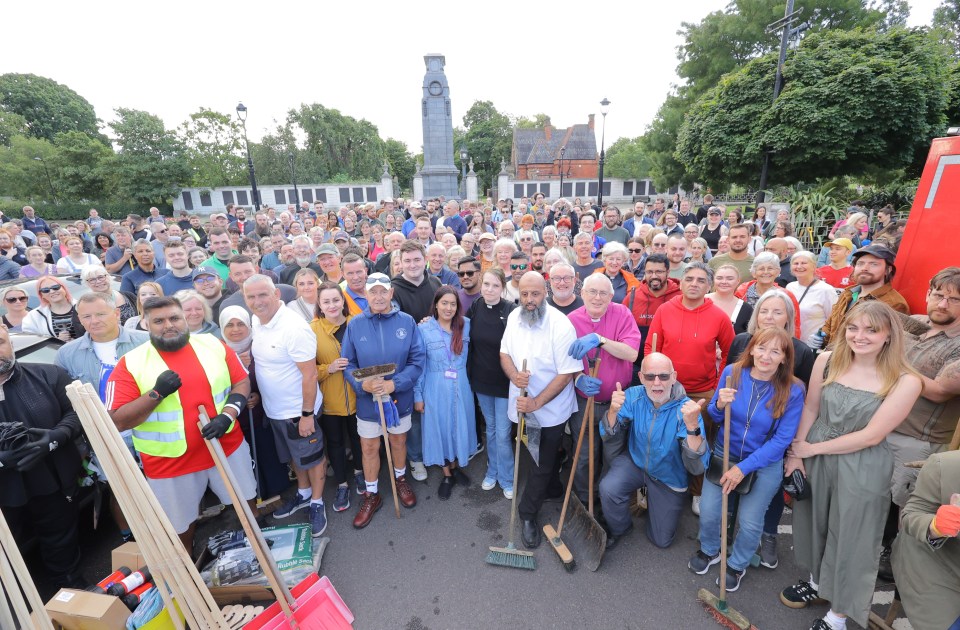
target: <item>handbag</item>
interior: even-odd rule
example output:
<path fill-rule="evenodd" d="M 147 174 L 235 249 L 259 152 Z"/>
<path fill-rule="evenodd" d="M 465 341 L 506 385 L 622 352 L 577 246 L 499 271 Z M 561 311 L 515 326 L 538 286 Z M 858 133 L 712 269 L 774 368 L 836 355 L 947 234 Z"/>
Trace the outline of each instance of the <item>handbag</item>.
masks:
<path fill-rule="evenodd" d="M 805 475 L 798 469 L 797 469 L 783 479 L 782 486 L 783 490 L 795 500 L 804 500 L 809 498 L 811 493 L 809 484 Z"/>

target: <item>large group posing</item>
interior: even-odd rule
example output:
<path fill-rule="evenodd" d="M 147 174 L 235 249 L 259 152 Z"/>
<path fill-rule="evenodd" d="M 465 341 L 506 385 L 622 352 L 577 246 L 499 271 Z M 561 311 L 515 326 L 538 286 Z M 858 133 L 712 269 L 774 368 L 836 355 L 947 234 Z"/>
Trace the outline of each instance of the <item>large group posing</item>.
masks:
<path fill-rule="evenodd" d="M 399 503 L 410 509 L 418 503 L 413 481 L 428 482 L 428 467 L 437 467 L 439 500 L 472 483 L 464 471 L 472 457 L 487 451 L 481 489 L 518 497 L 522 542 L 531 550 L 542 542 L 538 515 L 545 500 L 563 495 L 560 466 L 573 467 L 573 492 L 587 501 L 589 453 L 569 462 L 570 444 L 594 403 L 601 519 L 610 549 L 633 529 L 635 511 L 645 508 L 645 536 L 657 548 L 672 546 L 686 505 L 699 517 L 699 541 L 689 560 L 689 570 L 705 575 L 720 561 L 722 494 L 730 495 L 738 526 L 723 579 L 728 593 L 738 591 L 755 553 L 766 571 L 778 567 L 777 530 L 787 499 L 792 501 L 795 560 L 811 574 L 781 592 L 780 602 L 794 609 L 827 600 L 830 610 L 810 628 L 840 630 L 848 617 L 865 627 L 878 577 L 894 580 L 914 628 L 960 628 L 960 493 L 960 451 L 947 451 L 960 415 L 960 267 L 947 267 L 929 279 L 926 316 L 910 316 L 905 299 L 891 286 L 903 226 L 889 207 L 872 214 L 856 205 L 831 230 L 821 252 L 812 252 L 794 235 L 789 210 L 728 209 L 708 195 L 698 204 L 680 196 L 638 203 L 629 211 L 580 199 L 549 202 L 540 194 L 514 201 L 392 200 L 327 209 L 319 202 L 255 212 L 232 206 L 204 221 L 198 216 L 162 217 L 157 209 L 116 223 L 97 216 L 60 227 L 38 218 L 32 208 L 0 228 L 0 276 L 33 278 L 41 306 L 30 310 L 27 290 L 16 284 L 2 292 L 5 329 L 61 338 L 55 367 L 15 363 L 8 332 L 0 332 L 0 422 L 30 416 L 33 451 L 0 452 L 0 503 L 15 529 L 29 522 L 41 539 L 45 567 L 63 585 L 80 580 L 75 507 L 69 500 L 81 459 L 72 441 L 82 432 L 61 388 L 72 378 L 95 387 L 188 550 L 192 548 L 201 497 L 208 488 L 230 502 L 202 440 L 219 438 L 248 501 L 285 492 L 295 477 L 297 489 L 272 515 L 281 520 L 306 509 L 314 537 L 326 532 L 325 482 L 332 468 L 334 513 L 347 511 L 356 492 L 355 529 L 366 528 L 381 507 L 381 426 L 385 426 Z M 529 466 L 523 488 L 514 488 L 513 441 L 519 414 L 525 414 Z M 91 291 L 74 301 L 61 274 L 78 274 Z M 113 508 L 122 536 L 131 536 L 122 512 Z M 729 443 L 730 468 L 722 472 L 723 443 Z M 926 460 L 922 471 L 904 464 Z M 730 436 L 721 429 L 729 411 Z"/>

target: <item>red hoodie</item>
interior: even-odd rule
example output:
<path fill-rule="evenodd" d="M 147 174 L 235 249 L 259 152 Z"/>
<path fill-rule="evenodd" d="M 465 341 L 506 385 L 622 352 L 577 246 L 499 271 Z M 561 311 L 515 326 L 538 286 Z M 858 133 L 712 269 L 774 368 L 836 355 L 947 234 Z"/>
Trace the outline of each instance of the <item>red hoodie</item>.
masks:
<path fill-rule="evenodd" d="M 729 317 L 709 299 L 705 299 L 703 304 L 691 311 L 682 305 L 682 295 L 678 295 L 657 310 L 649 329 L 644 349 L 645 356 L 651 352 L 650 343 L 654 332 L 658 336 L 658 351 L 665 354 L 671 359 L 678 374 L 678 380 L 688 393 L 697 393 L 715 389 L 719 374 L 716 348 L 718 344 L 721 350 L 720 367 L 725 366 L 728 352 L 735 335 Z"/>
<path fill-rule="evenodd" d="M 639 286 L 628 290 L 626 297 L 622 303 L 630 309 L 637 323 L 644 341 L 655 314 L 657 310 L 675 296 L 680 294 L 679 284 L 676 280 L 668 279 L 665 291 L 659 296 L 653 296 L 646 282 L 639 282 Z"/>

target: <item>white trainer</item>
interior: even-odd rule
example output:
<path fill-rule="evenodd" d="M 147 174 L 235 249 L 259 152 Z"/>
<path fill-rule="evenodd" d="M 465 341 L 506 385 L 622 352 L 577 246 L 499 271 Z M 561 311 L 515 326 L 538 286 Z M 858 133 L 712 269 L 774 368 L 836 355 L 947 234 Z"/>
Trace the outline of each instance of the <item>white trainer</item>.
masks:
<path fill-rule="evenodd" d="M 411 461 L 410 464 L 411 472 L 412 476 L 415 480 L 423 482 L 427 480 L 428 476 L 427 470 L 422 462 Z"/>

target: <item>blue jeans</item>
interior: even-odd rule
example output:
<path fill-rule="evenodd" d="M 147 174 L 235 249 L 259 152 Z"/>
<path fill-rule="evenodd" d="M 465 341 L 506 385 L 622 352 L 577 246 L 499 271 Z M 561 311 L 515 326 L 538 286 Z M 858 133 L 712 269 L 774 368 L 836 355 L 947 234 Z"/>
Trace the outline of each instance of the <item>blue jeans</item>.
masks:
<path fill-rule="evenodd" d="M 407 434 L 406 443 L 408 460 L 412 462 L 423 462 L 422 425 L 422 413 L 413 411 L 411 415 L 411 427 Z M 395 466 L 401 463 L 395 462 Z"/>
<path fill-rule="evenodd" d="M 488 466 L 485 477 L 496 480 L 503 489 L 513 489 L 514 461 L 514 455 L 511 440 L 511 432 L 512 424 L 507 415 L 508 399 L 482 394 L 476 394 L 479 405 L 486 422 L 487 449 L 488 455 Z"/>
<path fill-rule="evenodd" d="M 763 529 L 765 515 L 773 495 L 781 486 L 783 467 L 783 461 L 779 460 L 757 471 L 752 489 L 748 494 L 739 496 L 738 524 L 739 528 L 728 562 L 730 568 L 740 571 L 747 566 L 758 547 Z M 718 554 L 720 549 L 721 509 L 722 492 L 720 487 L 705 480 L 703 486 L 700 509 L 700 540 L 701 550 L 706 554 L 712 556 Z"/>

